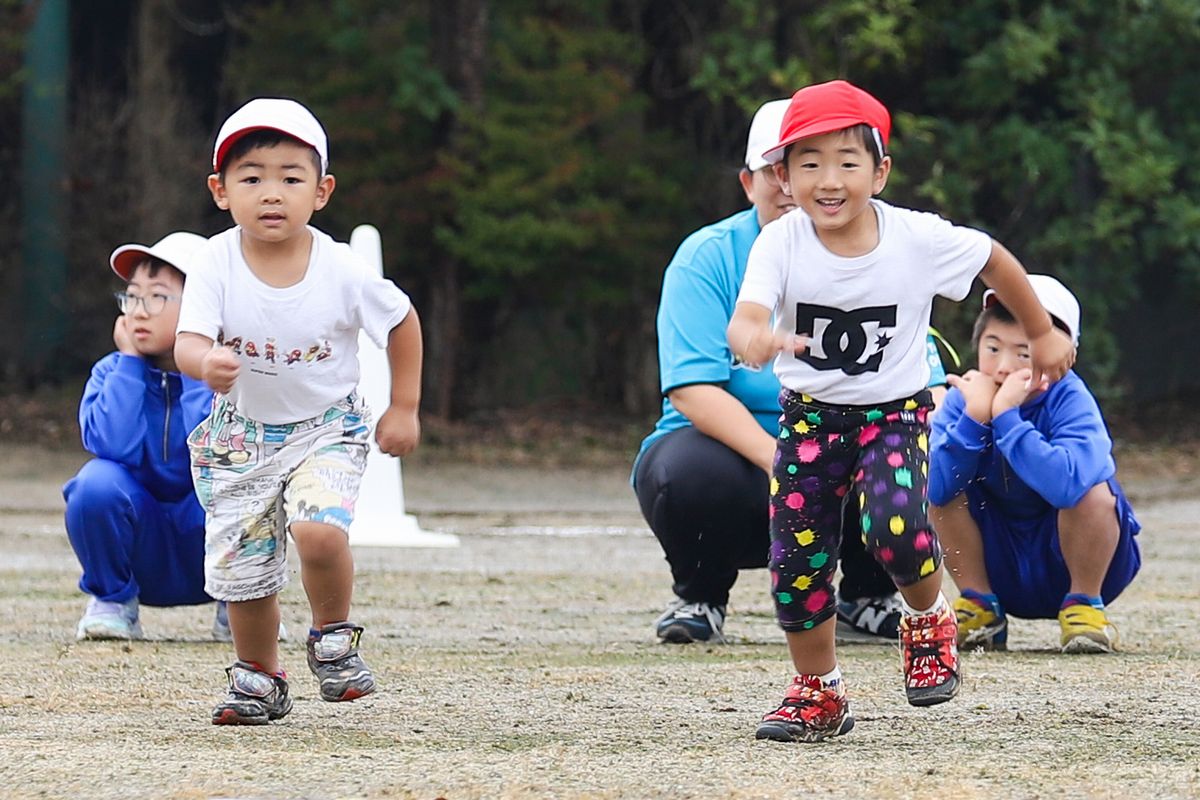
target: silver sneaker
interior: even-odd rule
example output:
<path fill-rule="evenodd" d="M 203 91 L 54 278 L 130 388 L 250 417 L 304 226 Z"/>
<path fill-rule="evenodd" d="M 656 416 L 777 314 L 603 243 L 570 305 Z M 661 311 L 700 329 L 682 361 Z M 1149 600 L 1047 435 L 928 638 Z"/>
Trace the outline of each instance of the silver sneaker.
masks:
<path fill-rule="evenodd" d="M 262 725 L 286 716 L 292 709 L 286 677 L 282 675 L 273 676 L 259 670 L 250 663 L 238 661 L 226 669 L 229 685 L 229 689 L 225 699 L 214 707 L 212 714 L 212 723 L 216 725 Z"/>
<path fill-rule="evenodd" d="M 310 634 L 307 643 L 307 659 L 309 668 L 319 681 L 321 699 L 331 702 L 350 701 L 374 692 L 376 687 L 372 673 L 358 653 L 358 646 L 363 628 L 348 622 L 327 624 L 316 635 Z"/>

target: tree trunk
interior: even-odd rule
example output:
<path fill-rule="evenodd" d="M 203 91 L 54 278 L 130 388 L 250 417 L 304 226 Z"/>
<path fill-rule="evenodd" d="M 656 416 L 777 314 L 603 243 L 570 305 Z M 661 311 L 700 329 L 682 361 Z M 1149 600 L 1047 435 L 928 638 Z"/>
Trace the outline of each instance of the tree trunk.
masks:
<path fill-rule="evenodd" d="M 194 228 L 198 221 L 196 197 L 198 182 L 203 178 L 205 159 L 199 143 L 205 138 L 187 122 L 185 112 L 189 105 L 180 78 L 182 71 L 171 62 L 172 47 L 176 41 L 176 28 L 161 0 L 148 0 L 139 5 L 136 22 L 136 59 L 133 66 L 132 85 L 134 92 L 129 133 L 131 173 L 137 185 L 134 200 L 141 240 L 151 243 L 169 232 L 183 228 Z M 177 176 L 171 180 L 164 180 L 164 176 Z"/>
<path fill-rule="evenodd" d="M 480 115 L 484 105 L 484 64 L 488 15 L 488 0 L 434 0 L 431 5 L 437 58 L 447 78 L 462 100 L 461 113 Z M 455 399 L 460 377 L 463 314 L 462 309 L 462 266 L 454 255 L 443 253 L 438 264 L 437 275 L 431 293 L 431 314 L 426 383 L 432 401 L 430 412 L 445 419 L 456 413 Z M 456 162 L 469 155 L 470 142 L 459 114 L 450 113 L 443 123 L 447 150 Z M 457 228 L 456 209 L 450 207 L 440 225 Z M 453 182 L 470 181 L 469 174 L 452 177 Z"/>

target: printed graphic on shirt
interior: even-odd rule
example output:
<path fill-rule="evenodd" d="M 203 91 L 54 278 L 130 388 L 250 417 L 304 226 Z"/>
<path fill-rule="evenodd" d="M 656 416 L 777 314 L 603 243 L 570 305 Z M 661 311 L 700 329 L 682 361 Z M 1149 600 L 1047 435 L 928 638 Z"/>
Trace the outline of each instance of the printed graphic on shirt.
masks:
<path fill-rule="evenodd" d="M 897 305 L 867 307 L 848 311 L 818 304 L 796 303 L 796 334 L 809 334 L 809 349 L 796 357 L 819 371 L 840 370 L 849 376 L 879 371 L 885 349 L 893 338 L 887 331 L 896 327 Z"/>
<path fill-rule="evenodd" d="M 262 343 L 240 337 L 233 337 L 226 340 L 223 335 L 218 338 L 219 343 L 229 347 L 236 354 L 243 357 L 249 365 L 252 372 L 265 375 L 279 375 L 278 366 L 309 365 L 323 361 L 332 357 L 333 353 L 332 346 L 328 338 L 301 348 L 280 348 L 273 337 L 266 337 Z"/>

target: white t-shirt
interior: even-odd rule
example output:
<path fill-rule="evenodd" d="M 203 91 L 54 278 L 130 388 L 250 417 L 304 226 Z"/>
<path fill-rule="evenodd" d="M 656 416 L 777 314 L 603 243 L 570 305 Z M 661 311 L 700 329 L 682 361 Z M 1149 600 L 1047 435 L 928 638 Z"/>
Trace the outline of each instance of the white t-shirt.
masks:
<path fill-rule="evenodd" d="M 379 346 L 385 348 L 390 331 L 406 317 L 412 305 L 408 295 L 359 259 L 347 245 L 310 226 L 312 249 L 306 273 L 299 283 L 283 288 L 268 286 L 253 274 L 242 255 L 240 227 L 234 227 L 209 239 L 190 262 L 177 331 L 201 334 L 232 348 L 242 361 L 238 377 L 228 397 L 242 415 L 270 424 L 298 422 L 319 415 L 355 390 L 359 382 L 358 337 L 361 328 Z"/>
<path fill-rule="evenodd" d="M 925 344 L 935 294 L 957 301 L 968 295 L 973 281 L 990 257 L 992 240 L 985 232 L 952 224 L 936 214 L 895 207 L 872 199 L 879 226 L 879 245 L 868 254 L 849 258 L 832 254 L 820 241 L 809 216 L 796 210 L 767 225 L 753 244 L 738 302 L 752 302 L 774 311 L 778 330 L 810 335 L 809 349 L 799 356 L 783 352 L 775 360 L 775 372 L 783 386 L 824 402 L 848 405 L 868 405 L 909 397 L 925 388 L 930 377 Z"/>

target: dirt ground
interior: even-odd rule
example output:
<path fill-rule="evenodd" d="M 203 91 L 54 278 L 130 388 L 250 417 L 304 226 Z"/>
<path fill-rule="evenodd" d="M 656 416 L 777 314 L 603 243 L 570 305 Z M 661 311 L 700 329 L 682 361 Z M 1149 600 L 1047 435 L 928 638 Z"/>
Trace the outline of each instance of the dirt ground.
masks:
<path fill-rule="evenodd" d="M 1119 656 L 1058 655 L 1056 622 L 1013 620 L 1009 653 L 965 655 L 963 690 L 954 702 L 922 711 L 904 703 L 897 650 L 888 646 L 843 647 L 840 656 L 859 726 L 848 736 L 814 746 L 755 742 L 754 724 L 781 694 L 790 672 L 761 571 L 744 572 L 732 598 L 728 646 L 656 645 L 649 624 L 669 597 L 669 572 L 635 505 L 619 463 L 585 468 L 419 463 L 405 467 L 406 504 L 426 529 L 457 533 L 462 545 L 454 549 L 359 548 L 355 617 L 367 627 L 363 650 L 382 686 L 378 694 L 351 704 L 320 703 L 297 640 L 282 645 L 296 706 L 287 719 L 259 729 L 212 727 L 209 708 L 221 695 L 231 646 L 208 641 L 213 608 L 142 609 L 148 642 L 76 643 L 72 630 L 84 603 L 76 587 L 79 572 L 63 532 L 59 486 L 85 458 L 72 450 L 48 454 L 3 443 L 0 461 L 0 602 L 8 611 L 0 639 L 10 666 L 0 688 L 0 797 L 161 798 L 599 798 L 952 797 L 957 798 L 1200 797 L 1200 530 L 1200 482 L 1192 460 L 1167 451 L 1128 452 L 1121 468 L 1143 525 L 1143 574 L 1110 610 L 1124 643 Z M 306 606 L 297 581 L 283 593 L 285 622 L 297 633 L 306 627 Z"/>

